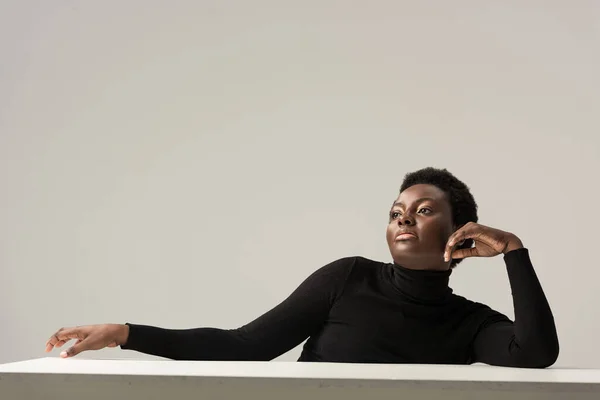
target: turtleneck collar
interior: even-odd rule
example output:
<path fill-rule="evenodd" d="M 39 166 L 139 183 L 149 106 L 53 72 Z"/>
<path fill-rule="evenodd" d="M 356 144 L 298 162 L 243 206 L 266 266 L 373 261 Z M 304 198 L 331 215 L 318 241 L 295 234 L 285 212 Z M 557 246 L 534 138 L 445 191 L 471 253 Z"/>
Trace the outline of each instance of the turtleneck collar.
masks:
<path fill-rule="evenodd" d="M 418 303 L 435 303 L 442 302 L 448 298 L 452 293 L 452 289 L 448 286 L 451 273 L 451 269 L 444 271 L 422 270 L 409 269 L 393 262 L 391 270 L 391 281 L 395 289 L 412 300 Z"/>

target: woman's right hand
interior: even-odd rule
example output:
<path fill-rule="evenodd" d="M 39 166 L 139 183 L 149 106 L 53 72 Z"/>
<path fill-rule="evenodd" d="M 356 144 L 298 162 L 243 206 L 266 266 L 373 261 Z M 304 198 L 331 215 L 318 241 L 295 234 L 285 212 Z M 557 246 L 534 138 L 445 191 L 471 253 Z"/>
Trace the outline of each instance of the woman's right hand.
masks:
<path fill-rule="evenodd" d="M 64 358 L 72 357 L 84 351 L 91 350 L 99 350 L 106 347 L 114 347 L 122 345 L 126 343 L 129 335 L 129 326 L 118 324 L 103 324 L 99 325 L 92 325 L 68 328 L 62 328 L 50 337 L 46 344 L 46 352 L 50 352 L 55 347 L 59 348 L 72 339 L 77 339 L 76 343 L 66 351 L 61 352 L 60 356 Z"/>

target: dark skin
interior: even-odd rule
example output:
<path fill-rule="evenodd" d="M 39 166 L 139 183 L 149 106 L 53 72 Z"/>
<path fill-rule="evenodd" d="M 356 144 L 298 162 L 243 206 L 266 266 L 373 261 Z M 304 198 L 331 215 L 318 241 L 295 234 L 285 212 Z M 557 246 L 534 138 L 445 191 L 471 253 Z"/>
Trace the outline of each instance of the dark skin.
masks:
<path fill-rule="evenodd" d="M 515 234 L 472 222 L 458 227 L 452 220 L 452 209 L 445 192 L 433 185 L 419 184 L 410 187 L 403 191 L 395 201 L 390 211 L 390 217 L 386 232 L 386 238 L 390 252 L 395 263 L 410 269 L 433 270 L 448 270 L 453 259 L 473 257 L 491 257 L 524 247 L 521 241 Z M 475 246 L 467 249 L 455 249 L 467 239 L 474 239 Z M 413 233 L 402 236 L 398 236 L 401 232 Z"/>
<path fill-rule="evenodd" d="M 452 209 L 444 191 L 432 185 L 420 184 L 412 186 L 401 193 L 391 210 L 386 237 L 394 262 L 404 267 L 412 269 L 445 270 L 449 269 L 453 258 L 479 257 L 489 257 L 501 254 L 523 247 L 519 238 L 514 234 L 471 222 L 461 227 L 456 226 L 452 220 Z M 76 340 L 74 345 L 60 354 L 64 358 L 72 357 L 83 351 L 98 350 L 107 347 L 115 347 L 126 343 L 129 335 L 129 326 L 121 324 L 101 324 L 67 328 L 62 328 L 50 337 L 46 344 L 46 352 L 61 347 L 71 340 Z M 475 240 L 475 248 L 454 250 L 457 245 L 469 238 Z M 398 233 L 404 231 L 414 234 L 397 239 Z"/>

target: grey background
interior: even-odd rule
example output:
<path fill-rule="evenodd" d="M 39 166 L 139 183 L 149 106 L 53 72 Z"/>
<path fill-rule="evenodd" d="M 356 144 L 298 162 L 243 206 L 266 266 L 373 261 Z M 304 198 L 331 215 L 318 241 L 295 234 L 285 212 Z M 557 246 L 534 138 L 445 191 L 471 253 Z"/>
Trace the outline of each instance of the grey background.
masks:
<path fill-rule="evenodd" d="M 282 301 L 310 272 L 340 257 L 358 255 L 390 262 L 385 237 L 387 214 L 405 173 L 426 166 L 446 167 L 470 186 L 480 206 L 480 223 L 516 233 L 528 247 L 560 328 L 561 354 L 556 366 L 600 367 L 598 300 L 598 211 L 599 197 L 600 3 L 593 1 L 265 1 L 4 1 L 0 5 L 0 363 L 42 357 L 46 339 L 61 326 L 125 321 L 176 328 L 203 326 L 233 328 L 248 322 Z M 502 257 L 465 260 L 452 275 L 451 286 L 457 292 L 513 316 L 511 296 Z M 79 355 L 87 358 L 150 357 L 113 349 Z M 299 347 L 277 360 L 296 360 Z"/>

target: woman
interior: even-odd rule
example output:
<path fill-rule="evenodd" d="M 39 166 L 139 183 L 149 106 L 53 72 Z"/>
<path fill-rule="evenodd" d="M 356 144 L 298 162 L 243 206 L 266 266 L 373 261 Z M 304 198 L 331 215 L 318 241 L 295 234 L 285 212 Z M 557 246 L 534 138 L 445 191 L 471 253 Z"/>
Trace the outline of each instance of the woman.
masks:
<path fill-rule="evenodd" d="M 131 324 L 110 324 L 61 329 L 48 340 L 46 352 L 61 346 L 71 339 L 78 339 L 74 346 L 61 353 L 61 357 L 72 357 L 83 351 L 115 346 L 178 360 L 271 360 L 308 339 L 298 361 L 350 362 L 355 363 L 412 363 L 467 364 L 478 362 L 502 366 L 542 368 L 552 365 L 558 357 L 559 345 L 552 312 L 532 266 L 527 249 L 515 234 L 478 224 L 477 205 L 467 186 L 446 170 L 429 167 L 406 175 L 397 198 L 390 209 L 386 236 L 393 263 L 378 262 L 361 257 L 348 257 L 336 260 L 314 272 L 283 302 L 247 325 L 231 330 L 208 328 L 174 330 Z M 454 294 L 448 284 L 452 269 L 466 257 L 490 257 L 503 254 L 513 294 L 515 322 L 485 305 Z"/>

